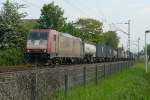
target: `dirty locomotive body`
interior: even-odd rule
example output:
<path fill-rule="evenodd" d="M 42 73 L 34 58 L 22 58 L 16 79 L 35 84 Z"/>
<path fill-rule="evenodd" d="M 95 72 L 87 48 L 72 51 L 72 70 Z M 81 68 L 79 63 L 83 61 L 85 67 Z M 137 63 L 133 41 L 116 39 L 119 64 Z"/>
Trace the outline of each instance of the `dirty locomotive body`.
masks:
<path fill-rule="evenodd" d="M 75 64 L 76 63 L 92 63 L 108 61 L 131 60 L 135 59 L 135 55 L 134 54 L 125 52 L 123 49 L 117 49 L 115 50 L 113 49 L 109 46 L 107 46 L 99 44 L 95 44 L 83 41 L 79 38 L 78 38 L 66 33 L 62 33 L 55 30 L 49 29 L 35 29 L 37 30 L 32 30 L 28 35 L 26 46 L 26 50 L 25 52 L 28 62 L 35 62 L 35 61 L 47 63 L 52 64 L 57 64 L 55 63 L 64 64 L 71 63 Z"/>

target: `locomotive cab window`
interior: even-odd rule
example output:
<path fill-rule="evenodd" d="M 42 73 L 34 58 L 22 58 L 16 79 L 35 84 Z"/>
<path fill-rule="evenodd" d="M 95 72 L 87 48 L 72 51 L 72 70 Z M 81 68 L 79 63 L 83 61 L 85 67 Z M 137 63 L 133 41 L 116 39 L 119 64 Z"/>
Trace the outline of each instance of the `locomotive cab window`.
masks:
<path fill-rule="evenodd" d="M 29 33 L 28 38 L 28 40 L 47 40 L 48 38 L 48 33 L 46 32 L 31 32 L 33 33 Z"/>

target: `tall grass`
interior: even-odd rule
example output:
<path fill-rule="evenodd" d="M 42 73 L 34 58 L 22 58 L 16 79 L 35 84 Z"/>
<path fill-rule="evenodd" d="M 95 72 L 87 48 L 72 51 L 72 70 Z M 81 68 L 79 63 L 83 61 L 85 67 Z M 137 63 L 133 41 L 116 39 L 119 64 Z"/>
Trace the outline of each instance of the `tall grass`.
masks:
<path fill-rule="evenodd" d="M 150 73 L 146 74 L 145 75 L 144 68 L 144 64 L 142 63 L 140 63 L 122 72 L 117 73 L 108 78 L 104 80 L 97 86 L 94 84 L 90 84 L 85 88 L 81 86 L 75 87 L 70 90 L 68 95 L 66 99 L 63 92 L 63 91 L 57 93 L 55 97 L 58 100 L 150 100 Z"/>

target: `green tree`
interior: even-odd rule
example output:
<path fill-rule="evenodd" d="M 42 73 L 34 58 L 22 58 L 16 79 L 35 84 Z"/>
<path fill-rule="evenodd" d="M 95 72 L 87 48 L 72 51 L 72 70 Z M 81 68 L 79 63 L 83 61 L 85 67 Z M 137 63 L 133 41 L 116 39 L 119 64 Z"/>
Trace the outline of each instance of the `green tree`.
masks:
<path fill-rule="evenodd" d="M 4 48 L 17 47 L 21 46 L 21 44 L 24 39 L 23 40 L 22 35 L 19 31 L 20 26 L 21 28 L 21 18 L 25 16 L 25 13 L 19 13 L 19 9 L 24 8 L 24 5 L 20 5 L 15 3 L 13 3 L 8 0 L 3 4 L 3 7 L 0 12 L 0 48 Z"/>
<path fill-rule="evenodd" d="M 119 39 L 116 33 L 117 32 L 111 31 L 107 31 L 109 32 L 104 33 L 105 40 L 105 44 L 114 48 L 117 48 L 119 43 Z"/>
<path fill-rule="evenodd" d="M 20 28 L 19 29 L 20 34 L 21 32 L 21 36 L 23 40 L 22 41 L 22 46 L 24 47 L 26 43 L 27 35 L 32 29 L 36 29 L 38 26 L 38 20 L 36 19 L 22 19 Z"/>
<path fill-rule="evenodd" d="M 23 19 L 21 23 L 22 25 L 21 26 L 21 30 L 20 28 L 21 33 L 27 33 L 33 29 L 39 28 L 38 27 L 38 19 Z"/>
<path fill-rule="evenodd" d="M 39 22 L 39 28 L 49 28 L 50 27 L 59 31 L 60 30 L 62 29 L 65 23 L 65 19 L 67 19 L 63 17 L 64 12 L 59 6 L 54 4 L 54 2 L 53 2 L 49 4 L 45 4 L 41 10 L 41 14 Z"/>
<path fill-rule="evenodd" d="M 79 37 L 85 40 L 98 43 L 98 42 L 102 42 L 104 40 L 102 39 L 103 35 L 102 36 L 103 29 L 102 28 L 103 24 L 99 21 L 95 19 L 88 18 L 84 19 L 85 18 L 80 18 L 76 23 L 75 21 L 75 26 L 76 26 L 78 30 L 80 30 L 79 34 L 80 33 Z"/>
<path fill-rule="evenodd" d="M 78 37 L 80 37 L 79 33 L 80 35 L 80 30 L 77 28 L 75 26 L 73 22 L 68 22 L 67 24 L 66 22 L 61 31 L 62 32 L 64 32 L 72 35 Z"/>
<path fill-rule="evenodd" d="M 83 32 L 85 34 L 92 34 L 99 33 L 103 32 L 102 26 L 104 25 L 99 21 L 95 19 L 87 18 L 86 19 L 82 18 L 80 19 L 76 22 L 76 26 L 77 24 Z"/>

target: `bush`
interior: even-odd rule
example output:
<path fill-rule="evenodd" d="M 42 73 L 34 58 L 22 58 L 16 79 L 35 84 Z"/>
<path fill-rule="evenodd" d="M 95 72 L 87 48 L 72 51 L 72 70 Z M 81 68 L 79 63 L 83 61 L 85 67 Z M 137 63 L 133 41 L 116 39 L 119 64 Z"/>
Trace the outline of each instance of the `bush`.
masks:
<path fill-rule="evenodd" d="M 24 61 L 24 57 L 23 50 L 22 49 L 10 48 L 8 49 L 6 49 L 0 50 L 0 66 L 4 66 L 13 65 L 22 64 Z"/>

